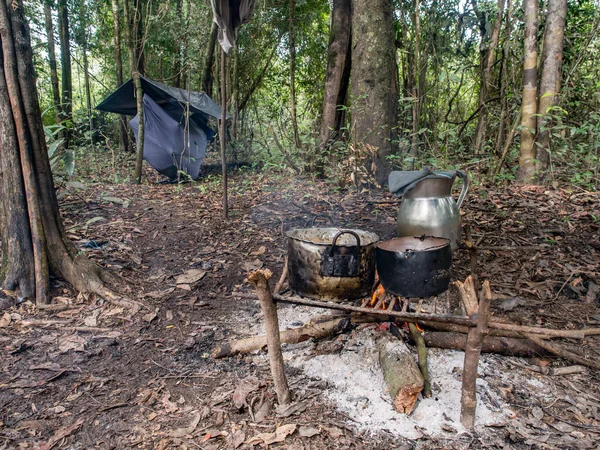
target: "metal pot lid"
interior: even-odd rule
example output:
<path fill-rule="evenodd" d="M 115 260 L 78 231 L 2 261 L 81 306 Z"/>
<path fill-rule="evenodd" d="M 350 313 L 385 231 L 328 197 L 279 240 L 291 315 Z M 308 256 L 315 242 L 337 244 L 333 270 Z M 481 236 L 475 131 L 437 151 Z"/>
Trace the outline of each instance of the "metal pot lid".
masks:
<path fill-rule="evenodd" d="M 446 238 L 426 236 L 419 237 L 401 237 L 381 242 L 377 245 L 379 249 L 392 252 L 429 251 L 437 250 L 450 245 L 450 241 Z"/>
<path fill-rule="evenodd" d="M 331 244 L 336 234 L 346 229 L 337 227 L 325 228 L 320 228 L 306 228 L 289 230 L 286 235 L 290 238 L 317 245 L 322 245 L 326 246 Z M 379 242 L 379 236 L 371 232 L 354 229 L 348 229 L 347 230 L 352 231 L 358 235 L 360 239 L 360 246 L 366 246 Z M 338 239 L 336 245 L 341 246 L 356 246 L 356 239 L 350 234 L 342 234 Z"/>

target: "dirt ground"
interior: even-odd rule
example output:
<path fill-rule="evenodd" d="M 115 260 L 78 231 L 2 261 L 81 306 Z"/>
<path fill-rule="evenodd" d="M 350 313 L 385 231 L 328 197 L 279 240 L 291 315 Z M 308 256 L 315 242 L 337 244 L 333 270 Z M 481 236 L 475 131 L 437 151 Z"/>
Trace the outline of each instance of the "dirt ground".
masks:
<path fill-rule="evenodd" d="M 329 214 L 337 225 L 374 231 L 383 239 L 392 237 L 399 200 L 382 191 L 337 190 L 324 183 L 282 174 L 235 171 L 230 180 L 230 220 L 222 220 L 220 182 L 211 175 L 196 183 L 160 186 L 150 171 L 151 182 L 141 185 L 88 182 L 60 186 L 59 195 L 66 230 L 77 247 L 122 281 L 114 289 L 144 305 L 137 315 L 92 296 L 79 295 L 61 280 L 53 280 L 53 309 L 38 310 L 28 302 L 0 311 L 0 449 L 30 448 L 109 449 L 219 449 L 252 448 L 255 443 L 281 438 L 268 448 L 304 449 L 517 448 L 594 448 L 599 438 L 600 403 L 599 370 L 587 369 L 583 374 L 555 377 L 524 371 L 552 386 L 551 398 L 540 398 L 517 383 L 496 387 L 521 421 L 499 423 L 470 432 L 409 440 L 387 432 L 369 432 L 326 397 L 328 384 L 291 366 L 288 373 L 296 410 L 278 411 L 272 407 L 275 398 L 267 361 L 260 355 L 213 360 L 209 353 L 220 342 L 246 336 L 260 317 L 258 304 L 251 300 L 235 300 L 231 293 L 251 290 L 245 276 L 259 267 L 272 269 L 276 282 L 282 270 L 286 249 L 285 230 L 304 226 L 314 214 Z M 493 314 L 521 324 L 560 329 L 574 329 L 600 326 L 598 290 L 600 283 L 600 193 L 574 188 L 532 187 L 497 188 L 475 183 L 464 206 L 463 223 L 471 227 L 474 244 L 510 248 L 478 252 L 479 277 L 490 280 L 495 296 Z M 599 362 L 600 338 L 587 337 L 582 340 L 557 340 L 564 348 Z M 459 249 L 453 267 L 453 279 L 463 279 L 470 273 L 468 252 Z M 497 360 L 526 361 L 496 355 Z M 572 363 L 550 359 L 551 365 Z"/>

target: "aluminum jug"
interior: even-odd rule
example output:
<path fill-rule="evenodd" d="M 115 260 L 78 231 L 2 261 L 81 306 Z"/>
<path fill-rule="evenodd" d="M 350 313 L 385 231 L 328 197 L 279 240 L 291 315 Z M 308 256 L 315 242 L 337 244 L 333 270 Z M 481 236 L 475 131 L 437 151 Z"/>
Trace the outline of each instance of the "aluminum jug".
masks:
<path fill-rule="evenodd" d="M 456 171 L 456 175 L 462 179 L 462 189 L 457 200 L 452 197 L 452 187 L 456 176 L 448 176 L 442 173 L 425 178 L 404 194 L 397 216 L 397 236 L 419 236 L 423 235 L 446 238 L 450 240 L 452 250 L 456 250 L 460 246 L 461 240 L 461 220 L 459 210 L 467 194 L 469 186 L 469 179 L 466 173 L 462 171 Z"/>

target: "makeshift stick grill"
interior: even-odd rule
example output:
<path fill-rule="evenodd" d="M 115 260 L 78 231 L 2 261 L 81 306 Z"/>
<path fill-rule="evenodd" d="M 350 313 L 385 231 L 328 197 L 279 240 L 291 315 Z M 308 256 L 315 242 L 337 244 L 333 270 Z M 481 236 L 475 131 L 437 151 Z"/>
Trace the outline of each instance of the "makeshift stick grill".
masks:
<path fill-rule="evenodd" d="M 238 298 L 259 299 L 265 320 L 269 357 L 273 377 L 280 404 L 290 403 L 289 388 L 284 373 L 281 351 L 276 302 L 281 302 L 358 313 L 385 318 L 389 321 L 399 320 L 410 323 L 426 321 L 433 323 L 443 323 L 468 327 L 467 344 L 465 351 L 465 360 L 462 380 L 461 421 L 465 427 L 470 428 L 474 426 L 476 403 L 476 384 L 478 363 L 484 336 L 488 333 L 488 323 L 491 298 L 491 292 L 487 280 L 484 286 L 484 295 L 477 303 L 477 295 L 472 281 L 461 284 L 461 292 L 468 291 L 468 300 L 462 297 L 466 310 L 471 312 L 471 316 L 413 312 L 407 312 L 392 310 L 396 302 L 390 302 L 386 309 L 376 309 L 331 302 L 307 299 L 294 296 L 284 296 L 271 293 L 268 280 L 271 276 L 271 270 L 258 270 L 248 277 L 258 291 L 256 295 L 245 293 L 233 293 Z"/>

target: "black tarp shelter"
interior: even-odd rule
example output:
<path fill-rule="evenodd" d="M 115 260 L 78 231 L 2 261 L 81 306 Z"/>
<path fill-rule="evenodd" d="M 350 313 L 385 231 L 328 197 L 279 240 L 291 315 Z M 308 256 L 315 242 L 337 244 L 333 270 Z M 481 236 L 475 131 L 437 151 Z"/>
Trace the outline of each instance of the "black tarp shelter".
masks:
<path fill-rule="evenodd" d="M 206 143 L 213 139 L 215 133 L 208 125 L 208 117 L 221 118 L 221 108 L 205 93 L 189 91 L 169 86 L 141 76 L 141 82 L 144 95 L 143 101 L 145 134 L 144 143 L 144 159 L 156 170 L 170 178 L 176 178 L 178 170 L 183 170 L 195 179 L 198 177 L 200 166 L 206 150 Z M 121 86 L 95 108 L 99 110 L 125 115 L 136 116 L 129 122 L 137 140 L 138 119 L 134 84 L 132 79 Z M 189 106 L 189 121 L 185 120 Z"/>

